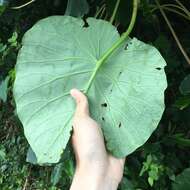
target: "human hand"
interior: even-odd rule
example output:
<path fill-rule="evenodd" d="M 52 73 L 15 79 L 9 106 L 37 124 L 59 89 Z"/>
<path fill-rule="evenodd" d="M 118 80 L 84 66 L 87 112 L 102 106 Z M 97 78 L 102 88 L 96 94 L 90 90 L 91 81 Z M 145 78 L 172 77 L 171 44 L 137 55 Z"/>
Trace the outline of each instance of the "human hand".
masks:
<path fill-rule="evenodd" d="M 70 91 L 72 96 L 76 102 L 76 111 L 73 120 L 73 130 L 74 130 L 72 138 L 72 142 L 75 154 L 76 160 L 76 169 L 74 178 L 70 190 L 116 190 L 120 181 L 121 181 L 123 174 L 124 165 L 125 159 L 118 159 L 107 153 L 104 142 L 103 134 L 99 125 L 89 116 L 88 101 L 85 95 L 78 90 L 74 89 Z"/>

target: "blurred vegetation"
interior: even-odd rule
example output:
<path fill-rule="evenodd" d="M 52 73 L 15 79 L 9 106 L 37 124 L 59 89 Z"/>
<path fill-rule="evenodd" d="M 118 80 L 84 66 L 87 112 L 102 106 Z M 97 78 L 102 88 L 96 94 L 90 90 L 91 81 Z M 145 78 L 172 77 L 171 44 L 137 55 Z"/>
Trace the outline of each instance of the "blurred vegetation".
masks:
<path fill-rule="evenodd" d="M 137 21 L 131 36 L 135 36 L 139 39 L 153 45 L 158 48 L 165 59 L 167 63 L 166 71 L 168 83 L 168 87 L 165 93 L 166 110 L 158 127 L 146 144 L 137 150 L 127 158 L 123 180 L 119 189 L 124 190 L 186 190 L 190 190 L 190 81 L 190 61 L 188 57 L 190 54 L 190 4 L 188 0 L 139 0 L 139 7 Z M 24 136 L 22 126 L 17 117 L 15 110 L 15 104 L 12 94 L 12 90 L 14 79 L 14 68 L 18 51 L 21 46 L 21 41 L 23 34 L 39 20 L 51 15 L 64 15 L 65 13 L 77 16 L 94 16 L 102 19 L 109 20 L 112 14 L 116 0 L 90 0 L 87 2 L 84 0 L 37 0 L 28 2 L 24 0 L 17 1 L 13 0 L 8 1 L 4 0 L 0 0 L 0 190 L 50 190 L 69 189 L 70 184 L 73 176 L 75 163 L 73 157 L 70 146 L 65 152 L 64 156 L 58 164 L 49 166 L 38 166 L 26 162 L 26 154 L 29 146 Z M 132 6 L 131 0 L 121 0 L 114 22 L 120 32 L 124 31 L 129 23 Z"/>

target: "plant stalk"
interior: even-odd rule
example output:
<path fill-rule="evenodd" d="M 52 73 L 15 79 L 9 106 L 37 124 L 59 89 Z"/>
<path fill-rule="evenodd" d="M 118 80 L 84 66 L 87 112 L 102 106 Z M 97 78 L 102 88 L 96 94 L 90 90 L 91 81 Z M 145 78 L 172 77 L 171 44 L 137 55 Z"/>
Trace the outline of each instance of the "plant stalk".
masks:
<path fill-rule="evenodd" d="M 99 18 L 98 17 L 105 7 L 105 4 L 104 4 L 98 9 L 100 10 L 97 10 L 96 14 L 94 16 L 95 18 Z"/>
<path fill-rule="evenodd" d="M 115 19 L 116 14 L 119 7 L 120 1 L 121 0 L 117 0 L 113 13 L 110 19 L 110 23 L 113 23 Z"/>
<path fill-rule="evenodd" d="M 165 5 L 161 5 L 161 7 L 165 10 L 175 13 L 180 16 L 181 16 L 186 19 L 190 21 L 190 17 L 187 16 L 189 15 L 185 15 L 185 14 L 181 12 L 176 9 L 170 8 L 170 7 Z M 152 13 L 157 10 L 159 10 L 159 7 L 155 6 L 153 7 L 156 7 L 151 10 Z"/>
<path fill-rule="evenodd" d="M 179 0 L 175 0 L 178 4 L 179 5 L 180 5 L 182 9 L 183 7 L 184 12 L 190 17 L 190 12 Z"/>
<path fill-rule="evenodd" d="M 170 7 L 178 9 L 184 12 L 185 13 L 186 13 L 185 9 L 182 7 L 178 5 L 174 4 L 162 4 L 161 6 L 168 7 L 172 8 Z"/>
<path fill-rule="evenodd" d="M 116 41 L 116 43 L 98 60 L 96 64 L 97 64 L 97 65 L 88 82 L 84 92 L 87 93 L 95 77 L 97 72 L 101 66 L 110 55 L 125 41 L 131 32 L 134 26 L 136 20 L 138 5 L 138 0 L 133 0 L 133 11 L 131 20 L 128 28 L 126 32 L 122 34 L 122 35 L 118 41 Z"/>
<path fill-rule="evenodd" d="M 178 14 L 180 16 L 181 16 L 187 20 L 189 20 L 190 22 L 190 16 L 187 15 L 187 16 L 184 14 L 174 9 L 167 7 L 163 7 L 165 6 L 161 7 L 165 10 Z"/>
<path fill-rule="evenodd" d="M 164 11 L 158 1 L 159 0 L 155 0 L 156 3 L 159 8 L 161 13 L 167 24 L 176 42 L 184 57 L 189 65 L 190 65 L 190 60 L 188 56 L 180 42 L 171 24 L 170 23 L 170 22 L 167 17 Z"/>
<path fill-rule="evenodd" d="M 134 26 L 136 20 L 137 12 L 138 4 L 138 0 L 133 0 L 133 11 L 131 20 L 128 28 L 126 32 L 122 34 L 121 38 L 113 45 L 111 49 L 106 52 L 98 62 L 101 62 L 99 63 L 101 67 L 101 65 L 111 54 L 112 52 L 124 42 L 131 32 Z"/>
<path fill-rule="evenodd" d="M 20 9 L 36 1 L 37 0 L 30 0 L 30 1 L 22 5 L 15 7 L 11 7 L 11 9 Z"/>

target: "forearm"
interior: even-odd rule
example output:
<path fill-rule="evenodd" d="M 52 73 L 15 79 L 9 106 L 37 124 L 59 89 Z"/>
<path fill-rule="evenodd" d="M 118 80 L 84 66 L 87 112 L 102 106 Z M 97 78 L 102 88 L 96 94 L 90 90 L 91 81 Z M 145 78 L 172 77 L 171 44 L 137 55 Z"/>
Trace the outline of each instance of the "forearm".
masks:
<path fill-rule="evenodd" d="M 109 181 L 105 181 L 102 183 L 101 183 L 94 181 L 90 183 L 90 181 L 82 179 L 80 181 L 78 180 L 73 180 L 70 190 L 117 190 L 118 186 L 118 184 L 113 183 L 115 182 Z"/>
<path fill-rule="evenodd" d="M 119 183 L 116 182 L 110 179 L 109 179 L 105 180 L 105 181 L 102 187 L 102 190 L 117 190 L 118 186 Z"/>
<path fill-rule="evenodd" d="M 78 172 L 76 172 L 71 186 L 70 190 L 117 190 L 118 186 L 119 183 L 110 178 L 105 175 L 105 176 L 100 175 L 100 176 L 95 175 L 97 174 L 90 173 L 92 174 L 87 174 L 83 175 L 82 173 Z"/>

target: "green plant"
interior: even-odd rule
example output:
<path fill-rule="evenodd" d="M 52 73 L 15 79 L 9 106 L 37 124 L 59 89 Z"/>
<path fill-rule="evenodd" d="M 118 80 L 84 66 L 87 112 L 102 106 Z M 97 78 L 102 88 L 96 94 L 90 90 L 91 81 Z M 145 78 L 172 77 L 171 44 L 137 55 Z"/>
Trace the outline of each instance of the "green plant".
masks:
<path fill-rule="evenodd" d="M 153 155 L 149 154 L 147 157 L 146 161 L 144 163 L 143 161 L 143 166 L 141 170 L 139 175 L 142 176 L 146 171 L 148 174 L 148 183 L 151 185 L 149 186 L 153 186 L 154 182 L 158 180 L 160 175 L 163 173 L 164 169 L 163 165 L 161 165 L 157 162 L 157 158 Z"/>
<path fill-rule="evenodd" d="M 185 169 L 182 173 L 177 176 L 175 181 L 173 182 L 172 186 L 172 190 L 188 190 L 190 187 L 190 168 L 186 168 L 188 169 Z"/>
<path fill-rule="evenodd" d="M 3 65 L 8 54 L 13 50 L 17 50 L 19 47 L 19 43 L 17 41 L 18 36 L 17 32 L 13 32 L 12 36 L 8 39 L 6 44 L 0 43 L 0 66 Z M 3 100 L 1 101 L 5 102 L 7 101 L 8 85 L 10 80 L 12 85 L 13 84 L 14 78 L 14 70 L 10 70 L 9 73 L 9 75 L 2 81 L 0 81 L 0 100 Z"/>
<path fill-rule="evenodd" d="M 1 43 L 1 40 L 0 43 L 0 65 L 4 64 L 4 60 L 5 58 L 9 53 L 12 49 L 14 49 L 18 50 L 20 46 L 18 42 L 17 41 L 18 36 L 17 32 L 13 32 L 12 36 L 8 39 L 6 44 Z"/>
<path fill-rule="evenodd" d="M 165 100 L 166 108 L 162 118 L 157 128 L 146 143 L 127 157 L 123 179 L 118 190 L 169 190 L 189 188 L 186 184 L 189 175 L 188 170 L 183 176 L 183 171 L 190 167 L 189 157 L 190 159 L 190 133 L 189 131 L 190 123 L 189 84 L 187 79 L 190 70 L 188 65 L 182 55 L 165 21 L 161 15 L 159 9 L 154 0 L 139 0 L 138 13 L 135 26 L 130 36 L 135 36 L 145 42 L 154 45 L 161 53 L 167 63 L 165 70 L 167 76 L 168 86 L 165 92 Z M 30 0 L 22 1 L 18 1 L 12 0 L 2 4 L 1 3 L 6 1 L 0 0 L 0 34 L 1 41 L 0 50 L 0 84 L 3 84 L 9 75 L 9 80 L 7 92 L 7 102 L 0 100 L 0 189 L 3 190 L 25 190 L 35 189 L 38 190 L 62 190 L 60 189 L 68 190 L 71 182 L 75 166 L 74 157 L 71 146 L 67 146 L 61 159 L 58 164 L 45 164 L 41 166 L 27 163 L 31 155 L 29 153 L 26 163 L 26 155 L 29 145 L 24 136 L 23 128 L 17 117 L 15 109 L 15 102 L 12 95 L 12 86 L 15 76 L 15 72 L 14 68 L 16 63 L 17 51 L 20 47 L 20 40 L 25 32 L 41 19 L 47 17 L 54 15 L 63 15 L 67 7 L 67 0 L 51 0 L 37 1 L 29 4 Z M 120 34 L 124 32 L 126 27 L 130 21 L 130 17 L 132 10 L 132 0 L 120 0 L 115 16 L 113 13 L 117 0 L 88 0 L 89 12 L 85 15 L 84 11 L 80 13 L 86 17 L 94 17 L 110 21 L 112 15 L 114 19 L 113 23 L 117 28 Z M 189 46 L 190 42 L 189 33 L 190 29 L 189 20 L 184 8 L 175 1 L 167 0 L 159 0 L 159 2 L 176 34 L 177 34 L 181 44 L 187 55 L 190 55 L 190 50 Z M 152 163 L 164 168 L 158 172 L 158 180 L 154 180 L 152 187 L 148 182 L 150 168 L 141 177 L 139 174 L 148 155 L 152 156 Z M 11 47 L 8 40 L 12 35 L 15 30 L 18 34 L 17 41 L 18 47 Z M 190 5 L 188 1 L 184 0 L 179 0 L 187 10 L 190 10 Z M 78 6 L 79 10 L 72 6 L 72 10 L 79 11 L 82 6 Z M 36 164 L 36 155 L 31 151 L 34 158 L 34 163 Z M 4 57 L 4 47 L 9 48 Z M 68 14 L 73 16 L 74 12 Z M 13 10 L 14 6 L 18 8 Z M 0 94 L 3 92 L 0 88 Z M 136 56 L 134 59 L 135 64 Z"/>
<path fill-rule="evenodd" d="M 132 39 L 128 37 L 134 25 L 137 12 L 137 1 L 134 0 L 134 7 L 130 25 L 125 33 L 120 37 L 116 29 L 110 23 L 92 18 L 88 18 L 85 25 L 82 19 L 65 16 L 61 17 L 51 17 L 39 22 L 30 30 L 25 35 L 22 48 L 17 62 L 16 73 L 16 78 L 14 88 L 14 95 L 16 102 L 18 115 L 24 126 L 26 136 L 37 158 L 37 163 L 55 163 L 59 161 L 62 152 L 69 140 L 74 110 L 73 104 L 68 91 L 75 86 L 86 94 L 89 98 L 92 116 L 96 120 L 102 125 L 107 145 L 108 150 L 118 157 L 122 157 L 129 154 L 144 143 L 157 126 L 164 109 L 164 91 L 166 87 L 166 79 L 164 70 L 165 62 L 157 50 L 151 46 L 144 43 L 134 38 Z M 43 37 L 44 31 L 47 34 Z"/>
<path fill-rule="evenodd" d="M 190 59 L 187 54 L 180 42 L 171 24 L 164 11 L 165 6 L 167 11 L 168 10 L 167 6 L 172 7 L 178 8 L 179 9 L 183 11 L 183 13 L 181 13 L 175 10 L 175 9 L 170 8 L 168 9 L 176 13 L 177 14 L 178 14 L 189 20 L 190 18 L 190 11 L 187 9 L 186 8 L 179 0 L 176 0 L 176 1 L 178 5 L 174 4 L 164 5 L 161 6 L 158 0 L 155 0 L 156 3 L 158 8 L 159 8 L 161 13 L 169 28 L 178 46 L 182 53 L 188 64 L 190 64 Z"/>
<path fill-rule="evenodd" d="M 6 10 L 7 2 L 6 0 L 0 0 L 0 17 L 2 13 L 3 14 L 4 11 Z"/>
<path fill-rule="evenodd" d="M 181 91 L 182 96 L 177 99 L 175 103 L 175 106 L 179 108 L 181 110 L 182 110 L 189 107 L 190 105 L 190 84 L 189 86 L 190 82 L 190 75 L 187 75 L 181 83 L 180 88 L 179 86 L 180 93 Z"/>

